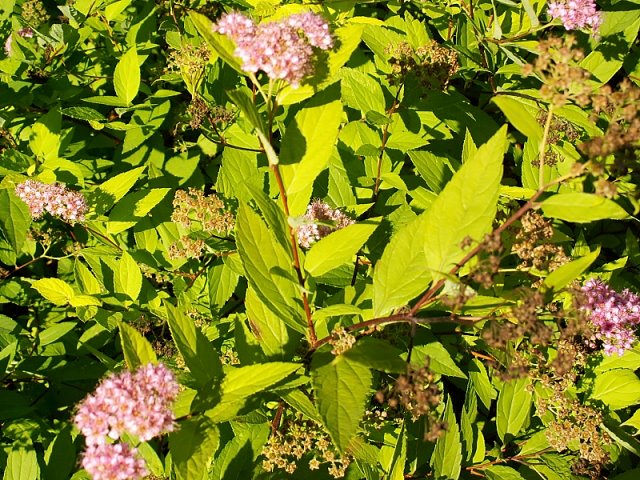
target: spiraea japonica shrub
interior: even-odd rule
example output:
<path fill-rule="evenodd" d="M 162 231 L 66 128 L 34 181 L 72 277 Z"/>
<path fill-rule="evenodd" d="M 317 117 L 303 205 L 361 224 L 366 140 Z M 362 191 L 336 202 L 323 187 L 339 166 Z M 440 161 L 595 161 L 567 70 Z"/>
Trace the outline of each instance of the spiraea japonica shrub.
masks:
<path fill-rule="evenodd" d="M 5 0 L 0 7 L 0 302 L 0 463 L 6 479 L 350 479 L 632 479 L 640 472 L 640 396 L 638 328 L 640 321 L 639 166 L 640 120 L 640 7 L 633 1 L 556 0 L 342 1 Z"/>

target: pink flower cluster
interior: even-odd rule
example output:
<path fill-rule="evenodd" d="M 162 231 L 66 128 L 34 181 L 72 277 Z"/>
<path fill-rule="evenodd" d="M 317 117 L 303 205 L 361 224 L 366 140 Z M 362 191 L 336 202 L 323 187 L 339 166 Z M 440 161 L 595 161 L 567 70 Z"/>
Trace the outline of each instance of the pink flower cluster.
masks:
<path fill-rule="evenodd" d="M 594 31 L 598 30 L 602 22 L 601 14 L 596 8 L 596 4 L 594 0 L 557 0 L 549 3 L 548 10 L 549 15 L 554 19 L 560 19 L 567 30 L 579 29 L 589 27 Z"/>
<path fill-rule="evenodd" d="M 15 189 L 16 195 L 27 204 L 31 212 L 32 218 L 38 218 L 42 216 L 45 211 L 55 216 L 58 216 L 67 222 L 71 223 L 84 221 L 84 217 L 88 208 L 84 196 L 79 192 L 67 189 L 64 185 L 56 184 L 47 184 L 33 180 L 28 180 L 17 185 Z"/>
<path fill-rule="evenodd" d="M 354 220 L 349 217 L 339 209 L 333 209 L 323 201 L 319 200 L 314 200 L 308 207 L 304 217 L 305 223 L 297 228 L 296 232 L 299 245 L 304 248 L 310 248 L 312 244 L 331 233 L 354 223 Z"/>
<path fill-rule="evenodd" d="M 596 339 L 601 340 L 604 346 L 604 350 L 607 355 L 615 353 L 622 355 L 624 351 L 630 348 L 635 340 L 635 332 L 640 322 L 640 296 L 626 289 L 619 293 L 600 280 L 592 279 L 583 284 L 582 291 L 585 297 L 585 304 L 581 307 L 589 313 L 589 318 L 597 329 Z"/>
<path fill-rule="evenodd" d="M 214 31 L 229 36 L 236 44 L 235 54 L 243 61 L 242 67 L 245 71 L 255 73 L 262 70 L 270 79 L 286 79 L 292 86 L 297 87 L 303 78 L 313 72 L 313 47 L 326 50 L 332 47 L 333 43 L 327 22 L 318 15 L 311 13 L 295 14 L 280 20 L 256 25 L 250 18 L 238 12 L 232 12 L 222 16 L 214 27 Z"/>
<path fill-rule="evenodd" d="M 91 474 L 93 480 L 127 480 L 144 478 L 149 473 L 143 459 L 137 457 L 137 449 L 129 447 L 126 443 L 116 443 L 114 444 L 89 445 L 83 456 L 82 465 L 85 470 Z"/>
<path fill-rule="evenodd" d="M 174 429 L 174 416 L 170 406 L 177 396 L 179 386 L 172 372 L 161 363 L 149 364 L 141 367 L 133 373 L 128 371 L 110 375 L 99 384 L 94 393 L 86 397 L 79 405 L 74 420 L 75 424 L 86 438 L 88 447 L 83 456 L 83 467 L 93 476 L 94 480 L 114 480 L 143 477 L 146 473 L 138 476 L 119 476 L 121 470 L 141 472 L 145 471 L 144 462 L 136 458 L 136 450 L 121 443 L 108 443 L 107 438 L 118 440 L 125 432 L 134 435 L 141 441 L 145 441 Z"/>

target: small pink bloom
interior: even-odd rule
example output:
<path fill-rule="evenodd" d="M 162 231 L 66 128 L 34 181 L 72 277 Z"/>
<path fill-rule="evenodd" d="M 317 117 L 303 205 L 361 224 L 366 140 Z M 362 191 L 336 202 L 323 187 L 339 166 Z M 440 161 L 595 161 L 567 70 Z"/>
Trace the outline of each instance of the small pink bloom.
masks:
<path fill-rule="evenodd" d="M 91 476 L 93 480 L 136 480 L 141 479 L 149 474 L 144 460 L 137 456 L 137 450 L 124 443 L 117 443 L 113 444 L 89 445 L 83 455 L 82 460 L 82 466 Z"/>
<path fill-rule="evenodd" d="M 79 192 L 67 189 L 64 185 L 54 184 L 47 184 L 33 180 L 28 180 L 17 185 L 15 189 L 16 195 L 28 205 L 33 218 L 40 218 L 45 211 L 54 216 L 58 216 L 68 223 L 82 222 L 88 208 L 84 196 Z"/>
<path fill-rule="evenodd" d="M 597 10 L 596 5 L 594 0 L 557 0 L 549 3 L 548 10 L 549 15 L 554 19 L 560 19 L 567 30 L 581 29 L 588 27 L 594 31 L 598 30 L 602 22 L 601 13 Z"/>
<path fill-rule="evenodd" d="M 304 217 L 306 223 L 297 228 L 296 232 L 299 245 L 304 248 L 310 248 L 312 244 L 323 238 L 331 233 L 354 223 L 354 220 L 349 217 L 339 209 L 333 209 L 327 204 L 320 200 L 314 200 L 308 207 Z"/>

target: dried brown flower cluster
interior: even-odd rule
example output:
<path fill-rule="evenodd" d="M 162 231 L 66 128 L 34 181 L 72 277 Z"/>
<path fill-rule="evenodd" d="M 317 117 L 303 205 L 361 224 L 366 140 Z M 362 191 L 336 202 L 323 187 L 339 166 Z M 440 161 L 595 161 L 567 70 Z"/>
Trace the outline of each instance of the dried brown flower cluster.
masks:
<path fill-rule="evenodd" d="M 352 348 L 356 341 L 355 336 L 347 332 L 346 328 L 338 327 L 333 330 L 331 334 L 331 338 L 329 342 L 333 347 L 331 353 L 336 356 L 341 354 Z"/>
<path fill-rule="evenodd" d="M 594 115 L 594 122 L 600 114 L 606 116 L 609 122 L 608 127 L 604 135 L 590 140 L 580 145 L 580 149 L 588 158 L 598 158 L 616 154 L 617 166 L 619 170 L 626 170 L 625 166 L 620 164 L 620 161 L 629 158 L 637 160 L 637 153 L 640 146 L 640 88 L 632 84 L 629 80 L 625 79 L 621 83 L 619 87 L 615 92 L 608 84 L 602 87 L 592 96 L 592 104 Z"/>
<path fill-rule="evenodd" d="M 425 440 L 434 442 L 446 428 L 446 424 L 439 421 L 434 409 L 439 405 L 442 393 L 436 382 L 435 374 L 429 369 L 428 360 L 426 366 L 419 368 L 409 364 L 406 375 L 400 375 L 396 380 L 391 396 L 388 401 L 388 405 L 392 408 L 401 407 L 411 415 L 414 421 L 422 417 L 426 419 Z M 384 396 L 378 395 L 378 400 Z"/>
<path fill-rule="evenodd" d="M 492 233 L 486 235 L 480 245 L 480 251 L 478 257 L 478 262 L 471 274 L 473 281 L 479 284 L 484 288 L 490 288 L 493 284 L 493 280 L 499 269 L 501 261 L 501 255 L 504 249 L 500 236 Z"/>
<path fill-rule="evenodd" d="M 234 114 L 232 111 L 220 106 L 211 106 L 199 96 L 194 96 L 187 109 L 187 114 L 190 119 L 189 125 L 192 129 L 196 129 L 200 128 L 204 120 L 208 120 L 214 128 L 219 123 L 227 123 L 233 120 Z"/>
<path fill-rule="evenodd" d="M 387 51 L 391 56 L 389 62 L 392 68 L 392 72 L 387 79 L 392 84 L 403 84 L 408 76 L 413 75 L 426 89 L 443 90 L 447 86 L 451 78 L 455 75 L 459 68 L 457 53 L 452 49 L 439 45 L 435 40 L 416 49 L 406 42 L 402 42 L 395 46 L 388 46 Z"/>
<path fill-rule="evenodd" d="M 553 228 L 550 222 L 535 212 L 529 211 L 521 218 L 521 228 L 517 233 L 512 248 L 512 253 L 514 253 L 520 258 L 521 262 L 517 268 L 526 269 L 532 267 L 541 271 L 552 271 L 568 262 L 569 259 L 561 247 L 555 244 L 550 241 L 553 236 Z"/>
<path fill-rule="evenodd" d="M 550 122 L 544 159 L 545 165 L 552 166 L 556 165 L 561 160 L 561 156 L 553 149 L 552 145 L 556 145 L 564 141 L 574 144 L 580 137 L 580 133 L 572 123 L 565 119 L 552 114 Z M 539 109 L 536 120 L 541 126 L 545 125 L 548 119 L 548 112 Z M 535 166 L 539 166 L 539 162 L 537 158 L 530 163 Z"/>
<path fill-rule="evenodd" d="M 291 474 L 297 469 L 297 465 L 304 455 L 314 455 L 308 462 L 309 470 L 318 470 L 322 464 L 328 463 L 328 473 L 335 478 L 343 478 L 352 459 L 347 455 L 341 456 L 333 446 L 328 436 L 317 423 L 309 420 L 304 420 L 298 415 L 293 419 L 286 422 L 284 430 L 273 433 L 261 452 L 265 458 L 261 466 L 268 472 L 272 472 L 277 468 Z"/>
<path fill-rule="evenodd" d="M 542 98 L 555 106 L 562 106 L 572 101 L 584 107 L 589 104 L 592 88 L 588 83 L 591 74 L 577 64 L 585 57 L 581 50 L 574 48 L 577 40 L 571 34 L 561 38 L 551 37 L 538 43 L 540 53 L 533 64 L 526 64 L 522 70 L 525 75 L 535 74 L 543 83 L 540 91 Z"/>
<path fill-rule="evenodd" d="M 204 43 L 199 46 L 195 46 L 190 44 L 183 45 L 181 49 L 177 50 L 171 50 L 168 56 L 168 71 L 178 73 L 182 76 L 185 83 L 191 94 L 195 96 L 205 72 L 205 68 L 209 61 L 210 57 L 210 52 L 207 45 Z"/>
<path fill-rule="evenodd" d="M 187 191 L 177 190 L 173 202 L 174 211 L 171 216 L 171 220 L 185 229 L 195 232 L 201 232 L 212 235 L 227 235 L 234 229 L 235 219 L 233 215 L 227 208 L 224 202 L 215 194 L 206 195 L 200 190 L 191 188 Z M 194 237 L 185 234 L 179 241 L 171 245 L 169 252 L 171 258 L 178 258 L 182 257 L 195 258 L 201 256 L 206 247 L 206 242 L 202 236 Z"/>
<path fill-rule="evenodd" d="M 44 4 L 41 0 L 27 0 L 22 4 L 21 11 L 21 15 L 26 23 L 36 28 L 49 21 L 50 15 L 48 14 Z"/>

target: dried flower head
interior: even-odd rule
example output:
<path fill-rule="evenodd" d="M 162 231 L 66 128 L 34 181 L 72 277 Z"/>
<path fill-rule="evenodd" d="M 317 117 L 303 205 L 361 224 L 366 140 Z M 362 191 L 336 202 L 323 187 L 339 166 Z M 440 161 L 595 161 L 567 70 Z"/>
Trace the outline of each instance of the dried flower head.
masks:
<path fill-rule="evenodd" d="M 41 25 L 49 21 L 50 17 L 46 10 L 44 3 L 40 0 L 26 0 L 21 7 L 21 15 L 25 22 L 37 28 Z"/>
<path fill-rule="evenodd" d="M 540 215 L 534 212 L 529 211 L 521 218 L 521 229 L 517 232 L 515 240 L 512 246 L 512 252 L 516 254 L 521 261 L 518 267 L 524 269 L 532 267 L 538 270 L 552 271 L 569 261 L 569 259 L 561 247 L 551 242 L 553 235 L 553 228 L 551 223 Z"/>
<path fill-rule="evenodd" d="M 303 219 L 305 223 L 297 228 L 296 232 L 299 245 L 304 248 L 309 248 L 317 241 L 335 231 L 343 228 L 354 223 L 354 220 L 349 217 L 339 209 L 333 209 L 327 204 L 321 200 L 314 200 L 308 207 Z"/>
<path fill-rule="evenodd" d="M 149 474 L 144 460 L 137 456 L 137 450 L 128 446 L 126 443 L 116 443 L 112 444 L 89 445 L 82 456 L 82 466 L 91 476 L 93 480 L 138 480 L 144 478 Z"/>
<path fill-rule="evenodd" d="M 582 29 L 587 27 L 597 32 L 602 22 L 602 18 L 601 13 L 597 10 L 595 0 L 556 0 L 548 4 L 548 13 L 554 19 L 560 19 L 567 30 Z"/>
<path fill-rule="evenodd" d="M 171 216 L 172 221 L 179 224 L 185 228 L 190 229 L 195 228 L 205 232 L 226 235 L 234 228 L 235 222 L 234 216 L 227 208 L 224 202 L 214 193 L 205 196 L 203 192 L 194 188 L 189 188 L 188 191 L 180 190 L 176 191 L 173 202 L 174 211 Z"/>
<path fill-rule="evenodd" d="M 386 48 L 391 57 L 389 61 L 393 71 L 388 78 L 390 84 L 402 84 L 409 75 L 414 75 L 425 88 L 439 90 L 445 89 L 451 79 L 459 69 L 457 53 L 452 49 L 442 46 L 434 40 L 416 49 L 406 42 L 402 42 L 395 46 Z"/>
<path fill-rule="evenodd" d="M 535 74 L 543 83 L 540 92 L 542 98 L 556 106 L 562 106 L 572 100 L 583 107 L 589 104 L 592 91 L 592 87 L 588 82 L 592 75 L 578 64 L 584 57 L 582 50 L 575 48 L 576 40 L 571 34 L 562 38 L 552 37 L 538 42 L 539 55 L 532 64 L 526 64 L 522 70 L 525 75 Z"/>
<path fill-rule="evenodd" d="M 635 331 L 640 322 L 640 296 L 626 289 L 619 293 L 600 280 L 592 279 L 586 282 L 582 288 L 582 303 L 580 307 L 587 313 L 590 320 L 596 328 L 595 338 L 602 342 L 605 354 L 610 355 L 614 353 L 621 355 L 631 347 L 636 338 Z"/>
<path fill-rule="evenodd" d="M 319 15 L 312 13 L 304 13 L 291 15 L 280 20 L 256 25 L 251 19 L 238 12 L 232 12 L 222 16 L 213 29 L 219 33 L 229 36 L 236 44 L 235 54 L 243 61 L 242 68 L 248 72 L 255 73 L 262 70 L 270 79 L 284 79 L 296 88 L 304 78 L 313 73 L 314 47 L 324 51 L 334 46 L 328 24 Z"/>
<path fill-rule="evenodd" d="M 85 437 L 88 445 L 105 445 L 108 437 L 115 440 L 126 432 L 137 436 L 140 440 L 145 441 L 174 429 L 174 416 L 170 406 L 177 396 L 179 386 L 172 372 L 161 363 L 155 364 L 150 363 L 137 369 L 134 373 L 127 371 L 111 375 L 99 383 L 94 393 L 86 397 L 78 407 L 74 422 Z"/>
<path fill-rule="evenodd" d="M 208 46 L 204 43 L 199 46 L 188 44 L 183 45 L 181 49 L 177 50 L 171 50 L 168 56 L 168 70 L 172 72 L 176 72 L 181 75 L 192 95 L 195 95 L 198 89 L 205 72 L 205 68 L 209 61 L 210 53 Z"/>
<path fill-rule="evenodd" d="M 57 216 L 69 223 L 83 222 L 88 208 L 84 197 L 81 193 L 67 189 L 64 185 L 58 184 L 47 184 L 33 180 L 28 180 L 17 185 L 15 191 L 18 197 L 27 204 L 31 212 L 32 218 L 40 218 L 45 211 L 54 216 Z"/>

